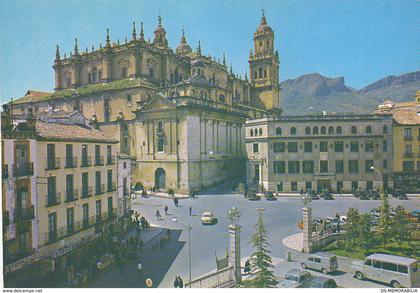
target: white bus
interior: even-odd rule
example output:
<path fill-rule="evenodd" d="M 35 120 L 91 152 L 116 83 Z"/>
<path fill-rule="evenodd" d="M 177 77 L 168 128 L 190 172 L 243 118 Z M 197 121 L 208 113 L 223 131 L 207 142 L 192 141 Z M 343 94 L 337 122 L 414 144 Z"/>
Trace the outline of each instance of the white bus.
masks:
<path fill-rule="evenodd" d="M 368 256 L 365 261 L 353 261 L 351 268 L 351 270 L 356 278 L 361 280 L 365 279 L 369 279 L 389 284 L 394 288 L 407 287 L 420 287 L 420 273 L 418 267 L 418 262 L 416 259 L 392 255 L 377 253 L 373 254 Z"/>

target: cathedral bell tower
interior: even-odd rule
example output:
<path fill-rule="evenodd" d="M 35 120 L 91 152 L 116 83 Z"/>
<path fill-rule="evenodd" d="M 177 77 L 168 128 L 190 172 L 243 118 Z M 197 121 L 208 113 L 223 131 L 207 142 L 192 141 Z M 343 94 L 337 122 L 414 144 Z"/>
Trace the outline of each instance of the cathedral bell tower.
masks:
<path fill-rule="evenodd" d="M 251 48 L 249 59 L 251 82 L 254 87 L 255 95 L 259 98 L 266 110 L 279 110 L 281 106 L 280 99 L 279 70 L 279 62 L 278 51 L 274 52 L 274 33 L 271 27 L 267 23 L 264 11 L 262 11 L 262 15 L 261 22 L 254 34 L 254 54 Z"/>

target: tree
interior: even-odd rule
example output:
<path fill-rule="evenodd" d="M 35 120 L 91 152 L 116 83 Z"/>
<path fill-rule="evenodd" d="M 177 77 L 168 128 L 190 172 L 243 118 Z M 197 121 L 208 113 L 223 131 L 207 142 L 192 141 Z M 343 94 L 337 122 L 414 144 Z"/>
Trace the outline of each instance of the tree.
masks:
<path fill-rule="evenodd" d="M 390 203 L 389 205 L 388 197 L 383 194 L 382 193 L 380 212 L 379 223 L 377 232 L 380 243 L 385 247 L 388 242 L 392 239 L 392 232 L 393 234 L 392 228 L 393 216 L 392 218 Z"/>
<path fill-rule="evenodd" d="M 365 213 L 360 216 L 358 228 L 358 242 L 359 246 L 363 249 L 365 253 L 368 253 L 370 248 L 372 248 L 374 244 L 374 240 L 372 236 L 371 229 L 371 217 L 370 215 Z"/>
<path fill-rule="evenodd" d="M 356 239 L 358 238 L 360 230 L 359 229 L 360 214 L 359 214 L 358 210 L 350 207 L 347 213 L 347 220 L 345 226 L 346 233 L 345 234 L 345 250 L 350 251 L 354 250 L 354 248 L 356 244 Z"/>
<path fill-rule="evenodd" d="M 394 239 L 397 243 L 400 249 L 401 249 L 403 241 L 409 241 L 411 237 L 411 231 L 409 223 L 405 216 L 404 212 L 404 208 L 400 205 L 396 207 L 395 211 L 394 222 L 393 220 L 391 231 L 392 229 L 392 234 Z"/>
<path fill-rule="evenodd" d="M 269 254 L 271 251 L 269 250 L 268 235 L 263 223 L 262 214 L 260 213 L 257 223 L 255 226 L 256 230 L 251 236 L 250 244 L 251 242 L 256 249 L 256 250 L 251 256 L 251 270 L 256 273 L 256 278 L 252 279 L 251 286 L 253 287 L 264 288 L 268 288 L 272 287 L 278 283 L 276 281 L 272 271 L 270 268 L 273 267 L 272 260 Z"/>

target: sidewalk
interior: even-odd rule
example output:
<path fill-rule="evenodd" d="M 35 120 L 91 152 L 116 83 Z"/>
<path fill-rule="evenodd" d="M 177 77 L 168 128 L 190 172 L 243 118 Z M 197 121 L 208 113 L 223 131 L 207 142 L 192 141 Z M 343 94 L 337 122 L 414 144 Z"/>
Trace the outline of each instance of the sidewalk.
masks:
<path fill-rule="evenodd" d="M 160 234 L 164 229 L 160 227 L 153 225 L 152 224 L 150 228 L 146 230 L 142 230 L 140 234 L 140 239 L 143 241 L 144 245 L 151 241 L 152 240 Z M 136 237 L 137 235 L 135 228 L 130 231 L 128 232 L 124 235 L 124 240 L 126 240 L 130 238 L 131 237 Z"/>
<path fill-rule="evenodd" d="M 303 248 L 303 233 L 297 233 L 283 238 L 282 243 L 284 246 L 288 248 L 296 251 L 301 252 Z"/>
<path fill-rule="evenodd" d="M 170 196 L 168 193 L 162 192 L 148 192 L 147 195 L 149 197 L 156 197 L 170 199 L 175 199 L 173 198 L 181 199 L 185 199 L 190 198 L 190 196 L 186 194 L 175 194 L 174 196 Z M 133 192 L 132 195 L 132 199 L 139 199 L 141 198 L 141 194 L 138 194 Z"/>

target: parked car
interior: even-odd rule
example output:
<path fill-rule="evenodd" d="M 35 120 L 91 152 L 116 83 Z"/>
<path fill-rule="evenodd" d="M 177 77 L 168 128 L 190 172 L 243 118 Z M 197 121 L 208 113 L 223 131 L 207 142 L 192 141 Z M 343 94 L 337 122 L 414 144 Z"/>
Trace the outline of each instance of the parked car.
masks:
<path fill-rule="evenodd" d="M 336 255 L 330 253 L 324 252 L 320 252 L 318 253 L 310 254 L 306 260 L 301 263 L 302 268 L 305 269 L 311 269 L 320 271 L 325 274 L 330 273 L 337 270 L 338 268 L 338 263 Z"/>
<path fill-rule="evenodd" d="M 266 192 L 265 196 L 267 200 L 272 201 L 273 201 L 277 200 L 276 196 L 272 193 L 274 192 Z"/>
<path fill-rule="evenodd" d="M 211 225 L 215 223 L 216 222 L 216 218 L 214 213 L 210 211 L 205 211 L 202 215 L 201 220 L 203 225 Z"/>
<path fill-rule="evenodd" d="M 309 285 L 306 287 L 305 285 L 305 288 L 336 288 L 338 287 L 336 282 L 334 279 L 321 276 L 315 276 L 307 283 L 305 283 Z"/>
<path fill-rule="evenodd" d="M 358 280 L 370 279 L 388 284 L 395 288 L 405 287 L 412 288 L 420 287 L 420 272 L 418 268 L 418 263 L 417 259 L 387 254 L 375 253 L 366 257 L 366 261 L 353 261 L 350 271 Z"/>
<path fill-rule="evenodd" d="M 331 192 L 324 192 L 323 194 L 323 198 L 326 200 L 334 200 L 334 198 Z"/>
<path fill-rule="evenodd" d="M 371 199 L 375 200 L 380 199 L 380 193 L 378 191 L 374 190 L 367 190 L 367 192 L 366 192 L 368 197 Z"/>
<path fill-rule="evenodd" d="M 307 193 L 307 197 L 308 195 L 310 199 L 313 200 L 319 200 L 320 198 L 316 191 L 314 190 L 308 190 Z"/>
<path fill-rule="evenodd" d="M 277 285 L 277 287 L 284 288 L 301 288 L 308 285 L 312 278 L 312 276 L 308 271 L 294 268 L 288 271 L 285 275 L 285 279 L 281 280 Z"/>
<path fill-rule="evenodd" d="M 100 271 L 104 271 L 108 269 L 115 261 L 115 256 L 112 254 L 107 253 L 100 257 L 97 262 L 97 266 Z"/>
<path fill-rule="evenodd" d="M 253 201 L 257 201 L 261 199 L 262 198 L 255 193 L 251 193 L 248 197 L 249 200 Z"/>

